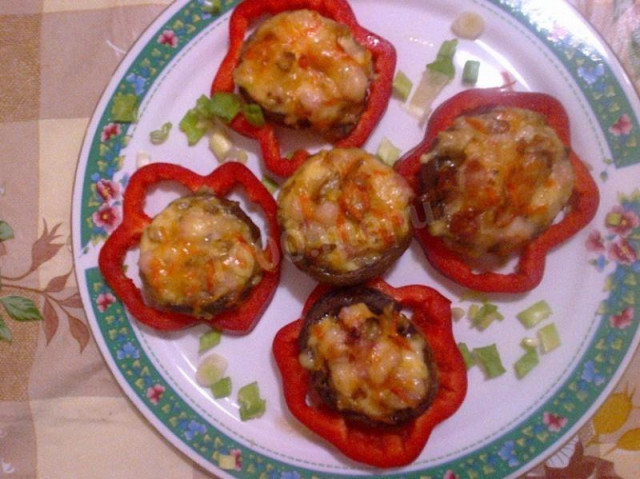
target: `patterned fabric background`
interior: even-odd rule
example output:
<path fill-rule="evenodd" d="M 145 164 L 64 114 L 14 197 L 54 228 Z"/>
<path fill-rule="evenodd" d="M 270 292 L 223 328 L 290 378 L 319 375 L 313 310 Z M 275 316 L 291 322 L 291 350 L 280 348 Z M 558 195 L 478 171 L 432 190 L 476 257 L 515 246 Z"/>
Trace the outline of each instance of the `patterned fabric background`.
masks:
<path fill-rule="evenodd" d="M 72 188 L 79 152 L 87 124 L 106 83 L 132 43 L 171 1 L 167 0 L 0 0 L 0 253 L 0 297 L 10 297 L 28 307 L 20 322 L 0 311 L 0 336 L 12 341 L 0 341 L 0 477 L 39 478 L 190 478 L 211 477 L 164 440 L 132 406 L 112 377 L 91 336 L 74 279 L 70 239 L 70 216 Z M 526 475 L 530 478 L 640 478 L 640 353 L 596 417 L 559 454 Z M 640 85 L 640 3 L 629 0 L 575 0 L 575 5 L 614 48 L 636 85 Z"/>

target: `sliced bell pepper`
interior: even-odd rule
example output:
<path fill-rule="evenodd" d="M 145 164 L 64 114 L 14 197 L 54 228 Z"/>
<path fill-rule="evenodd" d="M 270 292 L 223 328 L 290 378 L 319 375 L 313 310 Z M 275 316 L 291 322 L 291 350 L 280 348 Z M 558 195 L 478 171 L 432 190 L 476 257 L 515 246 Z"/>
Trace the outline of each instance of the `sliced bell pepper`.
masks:
<path fill-rule="evenodd" d="M 448 248 L 441 238 L 431 235 L 426 224 L 418 224 L 414 230 L 414 235 L 421 245 L 428 260 L 435 269 L 450 279 L 468 288 L 479 291 L 516 293 L 531 290 L 539 284 L 543 276 L 547 252 L 572 236 L 589 223 L 595 214 L 599 203 L 598 189 L 585 164 L 571 148 L 569 120 L 566 111 L 558 100 L 544 93 L 510 91 L 500 88 L 466 90 L 452 97 L 437 108 L 430 117 L 424 140 L 396 163 L 395 169 L 408 180 L 419 197 L 421 188 L 419 178 L 421 165 L 420 156 L 434 147 L 439 132 L 448 128 L 460 116 L 486 111 L 496 106 L 507 106 L 528 109 L 542 114 L 570 152 L 569 159 L 574 171 L 575 185 L 568 209 L 561 220 L 553 224 L 526 245 L 520 253 L 518 262 L 513 272 L 504 274 L 491 271 L 475 272 L 465 259 Z M 423 205 L 416 204 L 419 213 Z"/>
<path fill-rule="evenodd" d="M 436 396 L 431 404 L 423 414 L 397 426 L 369 426 L 350 421 L 339 412 L 320 403 L 308 402 L 311 385 L 311 374 L 299 362 L 299 347 L 298 338 L 303 326 L 303 319 L 298 319 L 279 330 L 274 339 L 273 352 L 280 373 L 286 403 L 291 413 L 303 424 L 336 447 L 350 459 L 381 468 L 399 467 L 410 463 L 421 453 L 433 429 L 457 410 L 465 397 L 467 388 L 467 375 L 464 361 L 457 347 L 452 330 L 450 302 L 436 291 L 424 285 L 412 285 L 396 288 L 377 278 L 365 284 L 378 290 L 401 304 L 402 308 L 411 311 L 411 319 L 416 328 L 422 332 L 430 347 L 438 381 Z M 315 288 L 305 303 L 302 313 L 303 317 L 313 304 L 332 288 L 324 284 Z"/>
<path fill-rule="evenodd" d="M 348 27 L 357 41 L 371 52 L 374 63 L 375 77 L 370 85 L 365 109 L 362 113 L 357 123 L 347 136 L 341 138 L 334 143 L 335 147 L 358 147 L 363 145 L 386 110 L 391 93 L 396 61 L 396 51 L 391 43 L 359 25 L 349 4 L 344 0 L 251 0 L 240 3 L 232 13 L 229 26 L 229 49 L 219 68 L 211 87 L 211 94 L 218 92 L 232 92 L 236 89 L 233 73 L 240 57 L 243 44 L 248 28 L 263 15 L 274 15 L 285 11 L 301 9 L 309 9 Z M 290 158 L 283 157 L 280 148 L 280 144 L 272 124 L 268 123 L 262 126 L 252 125 L 242 114 L 238 114 L 230 123 L 231 128 L 243 135 L 258 140 L 265 166 L 271 173 L 284 177 L 289 177 L 310 154 L 302 149 L 294 152 Z"/>
<path fill-rule="evenodd" d="M 158 330 L 177 330 L 203 321 L 215 328 L 233 333 L 247 333 L 253 328 L 272 298 L 279 281 L 281 256 L 277 218 L 277 205 L 273 197 L 248 168 L 236 161 L 223 164 L 206 176 L 199 175 L 186 168 L 174 164 L 154 163 L 141 168 L 132 175 L 124 195 L 122 222 L 106 240 L 99 253 L 99 267 L 106 281 L 129 311 L 138 321 Z M 126 253 L 139 245 L 143 231 L 153 221 L 144 211 L 144 201 L 147 191 L 162 182 L 177 182 L 194 193 L 204 189 L 220 197 L 228 195 L 235 187 L 242 186 L 248 199 L 262 209 L 268 230 L 265 248 L 265 254 L 273 268 L 264 271 L 259 283 L 252 288 L 243 302 L 236 307 L 222 312 L 209 319 L 199 318 L 188 314 L 161 310 L 147 304 L 144 300 L 142 292 L 125 273 L 124 264 Z"/>

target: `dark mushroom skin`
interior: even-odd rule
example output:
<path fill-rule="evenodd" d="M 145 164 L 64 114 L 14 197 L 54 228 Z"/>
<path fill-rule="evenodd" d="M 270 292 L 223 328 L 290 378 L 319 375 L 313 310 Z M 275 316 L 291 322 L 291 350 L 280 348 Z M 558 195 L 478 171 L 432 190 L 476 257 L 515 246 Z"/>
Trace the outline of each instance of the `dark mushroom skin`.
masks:
<path fill-rule="evenodd" d="M 417 329 L 401 311 L 401 305 L 391 297 L 373 288 L 359 285 L 346 288 L 333 289 L 318 300 L 306 313 L 299 338 L 300 361 L 303 366 L 310 369 L 312 393 L 311 397 L 343 415 L 350 421 L 369 427 L 387 428 L 402 425 L 419 416 L 429 407 L 437 393 L 438 387 L 437 373 L 428 343 Z M 350 348 L 343 355 L 336 351 L 342 348 Z M 353 384 L 352 379 L 357 376 L 361 384 Z M 318 341 L 336 341 L 322 345 Z M 327 357 L 322 356 L 323 351 L 330 351 Z M 350 397 L 345 397 L 346 389 L 351 392 Z"/>
<path fill-rule="evenodd" d="M 262 277 L 263 265 L 260 230 L 236 201 L 220 198 L 208 193 L 201 193 L 176 199 L 153 219 L 142 235 L 140 246 L 140 274 L 146 299 L 155 307 L 205 318 L 209 317 L 239 305 Z"/>
<path fill-rule="evenodd" d="M 282 187 L 278 199 L 278 220 L 282 230 L 284 251 L 296 266 L 321 283 L 341 286 L 358 284 L 381 275 L 397 260 L 408 247 L 412 238 L 410 207 L 413 197 L 413 192 L 404 178 L 374 156 L 358 148 L 342 149 L 338 148 L 320 152 L 307 159 Z"/>

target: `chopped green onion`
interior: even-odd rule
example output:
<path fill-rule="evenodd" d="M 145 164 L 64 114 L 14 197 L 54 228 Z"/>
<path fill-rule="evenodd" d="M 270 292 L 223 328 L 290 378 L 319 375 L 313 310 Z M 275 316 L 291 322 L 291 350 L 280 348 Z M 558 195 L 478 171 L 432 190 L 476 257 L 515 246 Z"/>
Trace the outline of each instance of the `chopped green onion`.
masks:
<path fill-rule="evenodd" d="M 111 111 L 111 120 L 116 122 L 127 123 L 131 123 L 137 121 L 138 107 L 138 97 L 134 94 L 117 94 L 114 99 Z"/>
<path fill-rule="evenodd" d="M 215 15 L 219 13 L 220 13 L 222 7 L 221 2 L 221 0 L 205 0 L 202 6 L 203 11 L 210 14 Z"/>
<path fill-rule="evenodd" d="M 233 145 L 231 141 L 226 133 L 221 126 L 215 128 L 209 139 L 209 146 L 210 150 L 214 153 L 214 155 L 220 162 L 225 161 L 226 158 Z"/>
<path fill-rule="evenodd" d="M 179 124 L 180 130 L 186 134 L 189 147 L 193 146 L 206 134 L 207 128 L 202 127 L 201 116 L 196 108 L 192 108 L 186 112 Z"/>
<path fill-rule="evenodd" d="M 240 111 L 242 107 L 242 102 L 239 96 L 228 92 L 215 92 L 211 98 L 208 107 L 208 112 L 214 116 L 219 118 L 226 122 L 230 122 Z"/>
<path fill-rule="evenodd" d="M 152 144 L 156 145 L 164 143 L 167 139 L 169 135 L 170 131 L 172 127 L 172 122 L 166 122 L 159 129 L 155 130 L 150 133 L 150 140 Z"/>
<path fill-rule="evenodd" d="M 244 421 L 262 416 L 266 409 L 266 400 L 260 397 L 259 387 L 256 381 L 244 386 L 238 391 L 238 395 L 237 397 L 240 407 L 239 411 L 241 420 Z"/>
<path fill-rule="evenodd" d="M 211 386 L 211 390 L 214 398 L 218 399 L 222 398 L 227 397 L 231 394 L 232 390 L 232 383 L 230 377 L 227 376 L 222 378 L 216 382 Z"/>
<path fill-rule="evenodd" d="M 525 337 L 521 342 L 521 346 L 526 349 L 533 349 L 535 350 L 538 346 L 539 342 L 535 339 L 530 337 Z"/>
<path fill-rule="evenodd" d="M 473 322 L 473 321 L 478 313 L 479 309 L 480 309 L 480 305 L 474 303 L 470 305 L 467 314 L 468 318 Z"/>
<path fill-rule="evenodd" d="M 520 379 L 527 375 L 539 362 L 539 357 L 537 352 L 535 348 L 526 348 L 526 352 L 518 359 L 514 365 L 514 368 L 517 378 Z"/>
<path fill-rule="evenodd" d="M 200 336 L 199 341 L 199 347 L 198 351 L 200 355 L 201 354 L 216 346 L 220 343 L 222 334 L 219 330 L 211 329 Z"/>
<path fill-rule="evenodd" d="M 535 326 L 543 320 L 547 318 L 552 314 L 552 310 L 547 302 L 543 300 L 540 300 L 516 315 L 525 328 L 530 329 Z"/>
<path fill-rule="evenodd" d="M 445 40 L 441 45 L 437 54 L 437 58 L 447 59 L 451 59 L 454 57 L 457 47 L 458 43 L 458 39 L 452 39 L 450 40 Z"/>
<path fill-rule="evenodd" d="M 455 76 L 455 68 L 453 63 L 453 59 L 458 43 L 457 39 L 447 40 L 442 43 L 435 60 L 427 65 L 427 69 L 431 71 L 443 74 L 450 80 Z"/>
<path fill-rule="evenodd" d="M 463 83 L 468 84 L 474 84 L 477 82 L 479 74 L 480 62 L 475 60 L 469 60 L 464 63 L 462 78 Z"/>
<path fill-rule="evenodd" d="M 557 330 L 554 324 L 551 323 L 538 330 L 537 335 L 540 343 L 540 347 L 542 354 L 547 353 L 558 347 L 561 343 L 559 335 Z"/>
<path fill-rule="evenodd" d="M 379 145 L 377 152 L 377 156 L 387 165 L 391 166 L 397 161 L 401 154 L 402 150 L 398 148 L 389 140 L 385 137 L 383 137 Z"/>
<path fill-rule="evenodd" d="M 501 375 L 506 371 L 502 363 L 499 353 L 495 344 L 483 347 L 475 348 L 472 351 L 475 361 L 482 369 L 487 379 L 491 379 Z"/>
<path fill-rule="evenodd" d="M 262 109 L 258 104 L 252 103 L 251 104 L 247 104 L 242 108 L 242 112 L 245 118 L 251 125 L 259 127 L 265 125 L 265 120 Z"/>
<path fill-rule="evenodd" d="M 464 360 L 465 364 L 467 370 L 477 363 L 473 355 L 466 344 L 461 342 L 457 345 L 460 352 Z"/>
<path fill-rule="evenodd" d="M 279 186 L 277 182 L 273 179 L 267 176 L 263 175 L 261 179 L 262 184 L 264 185 L 271 194 L 275 193 L 277 190 Z"/>
<path fill-rule="evenodd" d="M 204 387 L 210 387 L 222 378 L 227 368 L 227 362 L 225 358 L 216 354 L 212 354 L 202 360 L 197 369 L 195 377 L 198 384 Z"/>
<path fill-rule="evenodd" d="M 494 304 L 490 303 L 484 303 L 474 314 L 472 319 L 472 326 L 481 331 L 486 329 L 493 321 L 497 320 L 501 321 L 505 318 L 498 310 L 498 306 Z"/>
<path fill-rule="evenodd" d="M 406 101 L 409 97 L 413 84 L 412 82 L 404 72 L 398 71 L 395 76 L 392 85 L 392 90 L 394 95 L 399 98 L 403 101 Z"/>

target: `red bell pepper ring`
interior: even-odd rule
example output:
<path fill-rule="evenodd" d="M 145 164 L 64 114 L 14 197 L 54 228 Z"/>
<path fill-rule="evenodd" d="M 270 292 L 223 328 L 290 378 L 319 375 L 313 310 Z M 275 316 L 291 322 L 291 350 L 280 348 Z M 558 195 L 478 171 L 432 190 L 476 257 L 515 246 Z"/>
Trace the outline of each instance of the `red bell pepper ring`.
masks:
<path fill-rule="evenodd" d="M 516 107 L 531 110 L 542 114 L 548 123 L 556 132 L 563 143 L 570 151 L 569 160 L 573 168 L 575 179 L 574 191 L 570 201 L 570 208 L 559 222 L 553 224 L 526 245 L 520 253 L 518 262 L 513 273 L 475 272 L 465 259 L 448 248 L 442 239 L 429 233 L 427 225 L 419 225 L 414 228 L 414 235 L 421 245 L 428 260 L 435 269 L 450 279 L 466 287 L 477 291 L 517 293 L 531 290 L 541 282 L 544 272 L 546 256 L 549 250 L 571 237 L 588 224 L 595 215 L 599 202 L 599 191 L 587 167 L 570 147 L 570 130 L 568 116 L 561 103 L 555 98 L 543 93 L 509 91 L 499 88 L 466 90 L 452 97 L 437 108 L 430 117 L 424 140 L 397 162 L 395 169 L 409 181 L 418 196 L 420 191 L 419 176 L 421 155 L 434 147 L 439 132 L 448 128 L 459 116 L 472 114 L 498 106 Z M 418 211 L 422 205 L 417 204 Z"/>
<path fill-rule="evenodd" d="M 337 411 L 321 404 L 310 404 L 307 399 L 311 386 L 310 372 L 300 365 L 298 338 L 303 326 L 303 319 L 299 319 L 285 326 L 277 332 L 273 344 L 273 353 L 281 375 L 285 401 L 290 411 L 300 422 L 332 444 L 348 457 L 360 462 L 381 468 L 399 467 L 413 462 L 424 448 L 434 428 L 454 413 L 462 403 L 467 391 L 467 375 L 464 361 L 457 347 L 452 330 L 450 301 L 431 288 L 421 285 L 412 285 L 396 288 L 377 278 L 365 284 L 391 297 L 413 313 L 411 319 L 417 329 L 421 331 L 430 346 L 438 380 L 438 390 L 433 402 L 423 414 L 400 426 L 374 427 L 351 423 Z M 310 295 L 303 308 L 303 317 L 317 300 L 332 288 L 325 285 L 319 285 Z"/>
<path fill-rule="evenodd" d="M 211 94 L 218 92 L 235 92 L 235 83 L 233 73 L 241 55 L 241 51 L 247 30 L 256 20 L 265 15 L 274 15 L 285 11 L 301 9 L 309 9 L 348 27 L 357 41 L 371 52 L 374 63 L 375 78 L 370 85 L 365 109 L 354 127 L 349 134 L 333 143 L 335 147 L 361 147 L 373 131 L 387 107 L 392 90 L 392 85 L 396 62 L 396 51 L 391 43 L 359 25 L 349 4 L 344 0 L 251 0 L 240 3 L 232 13 L 229 26 L 229 49 L 219 68 L 211 87 Z M 243 135 L 258 140 L 266 168 L 274 174 L 284 177 L 290 176 L 310 154 L 304 150 L 298 150 L 289 158 L 281 157 L 280 144 L 272 124 L 267 123 L 262 126 L 254 126 L 240 113 L 230 123 L 231 128 Z"/>
<path fill-rule="evenodd" d="M 156 163 L 141 168 L 132 175 L 124 195 L 122 222 L 106 240 L 99 254 L 99 267 L 106 281 L 129 311 L 138 321 L 158 330 L 178 330 L 203 321 L 218 329 L 233 333 L 247 333 L 253 328 L 271 300 L 279 281 L 281 255 L 279 241 L 279 227 L 277 221 L 277 204 L 270 193 L 248 168 L 236 161 L 223 164 L 206 176 L 199 175 L 186 168 L 174 164 Z M 203 189 L 221 197 L 228 195 L 236 186 L 242 186 L 250 200 L 261 207 L 269 230 L 264 253 L 274 268 L 263 271 L 260 282 L 252 288 L 242 303 L 235 307 L 217 314 L 211 319 L 198 318 L 189 314 L 160 310 L 145 303 L 142 292 L 126 274 L 123 266 L 127 252 L 139 245 L 143 231 L 153 221 L 143 210 L 144 200 L 148 190 L 162 182 L 177 182 L 194 193 Z"/>

